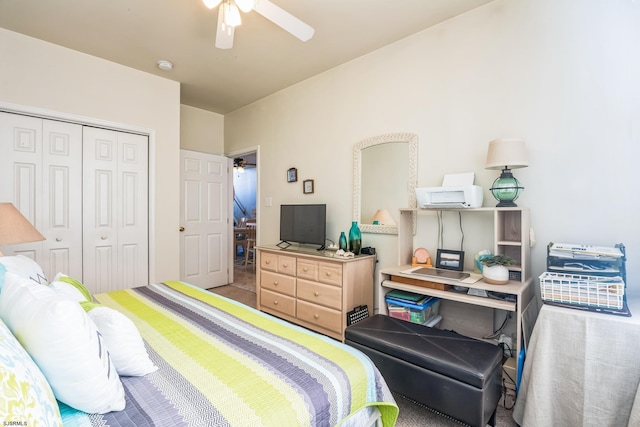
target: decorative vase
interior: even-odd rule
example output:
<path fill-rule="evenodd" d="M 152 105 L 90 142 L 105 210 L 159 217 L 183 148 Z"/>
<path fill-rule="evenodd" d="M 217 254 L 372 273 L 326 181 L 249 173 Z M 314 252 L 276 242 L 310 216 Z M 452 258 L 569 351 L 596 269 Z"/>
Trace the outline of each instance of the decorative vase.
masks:
<path fill-rule="evenodd" d="M 339 239 L 339 249 L 340 249 L 346 252 L 348 249 L 347 240 L 344 232 L 341 232 Z"/>
<path fill-rule="evenodd" d="M 509 271 L 507 267 L 502 265 L 496 265 L 490 266 L 484 265 L 482 269 L 483 280 L 487 283 L 492 284 L 500 285 L 505 284 L 509 281 Z"/>
<path fill-rule="evenodd" d="M 361 233 L 356 221 L 353 221 L 351 227 L 349 231 L 349 251 L 354 253 L 354 255 L 359 255 L 361 248 Z"/>

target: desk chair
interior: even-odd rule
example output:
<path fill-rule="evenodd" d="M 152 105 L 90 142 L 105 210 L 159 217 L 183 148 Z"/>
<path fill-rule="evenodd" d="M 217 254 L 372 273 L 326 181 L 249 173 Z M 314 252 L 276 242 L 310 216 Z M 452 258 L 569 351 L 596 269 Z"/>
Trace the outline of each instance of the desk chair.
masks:
<path fill-rule="evenodd" d="M 255 254 L 256 232 L 256 225 L 255 220 L 248 220 L 246 226 L 248 231 L 245 245 L 244 250 L 245 260 L 244 265 L 248 265 L 249 263 L 253 264 L 253 268 L 255 269 Z M 251 253 L 251 259 L 249 256 Z"/>

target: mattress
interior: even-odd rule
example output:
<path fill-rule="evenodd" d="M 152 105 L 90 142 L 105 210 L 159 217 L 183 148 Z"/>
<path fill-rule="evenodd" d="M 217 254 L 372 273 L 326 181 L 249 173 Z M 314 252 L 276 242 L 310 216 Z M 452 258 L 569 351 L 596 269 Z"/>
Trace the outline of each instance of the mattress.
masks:
<path fill-rule="evenodd" d="M 183 282 L 175 281 L 95 295 L 95 301 L 124 313 L 136 324 L 144 340 L 149 356 L 159 369 L 143 377 L 121 377 L 126 395 L 126 410 L 100 415 L 86 414 L 60 403 L 64 426 L 297 426 L 345 426 L 379 411 L 382 426 L 394 426 L 398 408 L 382 376 L 366 355 L 333 339 L 310 331 L 228 299 Z"/>

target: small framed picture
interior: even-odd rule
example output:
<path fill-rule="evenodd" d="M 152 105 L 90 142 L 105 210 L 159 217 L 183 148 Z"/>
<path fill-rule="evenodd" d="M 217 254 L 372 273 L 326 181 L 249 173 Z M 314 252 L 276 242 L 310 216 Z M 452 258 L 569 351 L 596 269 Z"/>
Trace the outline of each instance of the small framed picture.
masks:
<path fill-rule="evenodd" d="M 296 182 L 297 180 L 297 169 L 295 168 L 291 168 L 287 170 L 287 182 Z"/>
<path fill-rule="evenodd" d="M 306 180 L 304 181 L 303 182 L 303 193 L 305 194 L 309 194 L 314 192 L 314 180 Z"/>
<path fill-rule="evenodd" d="M 437 251 L 436 268 L 448 269 L 449 270 L 462 271 L 464 266 L 464 252 L 462 251 L 447 250 L 443 249 L 438 249 Z"/>

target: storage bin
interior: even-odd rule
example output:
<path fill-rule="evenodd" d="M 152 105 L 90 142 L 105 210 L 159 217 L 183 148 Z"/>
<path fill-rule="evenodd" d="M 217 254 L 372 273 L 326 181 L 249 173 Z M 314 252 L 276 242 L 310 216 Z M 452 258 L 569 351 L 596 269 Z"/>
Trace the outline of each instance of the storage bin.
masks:
<path fill-rule="evenodd" d="M 432 297 L 420 304 L 402 301 L 392 298 L 386 297 L 387 307 L 389 316 L 415 323 L 423 324 L 438 314 L 440 298 Z"/>

